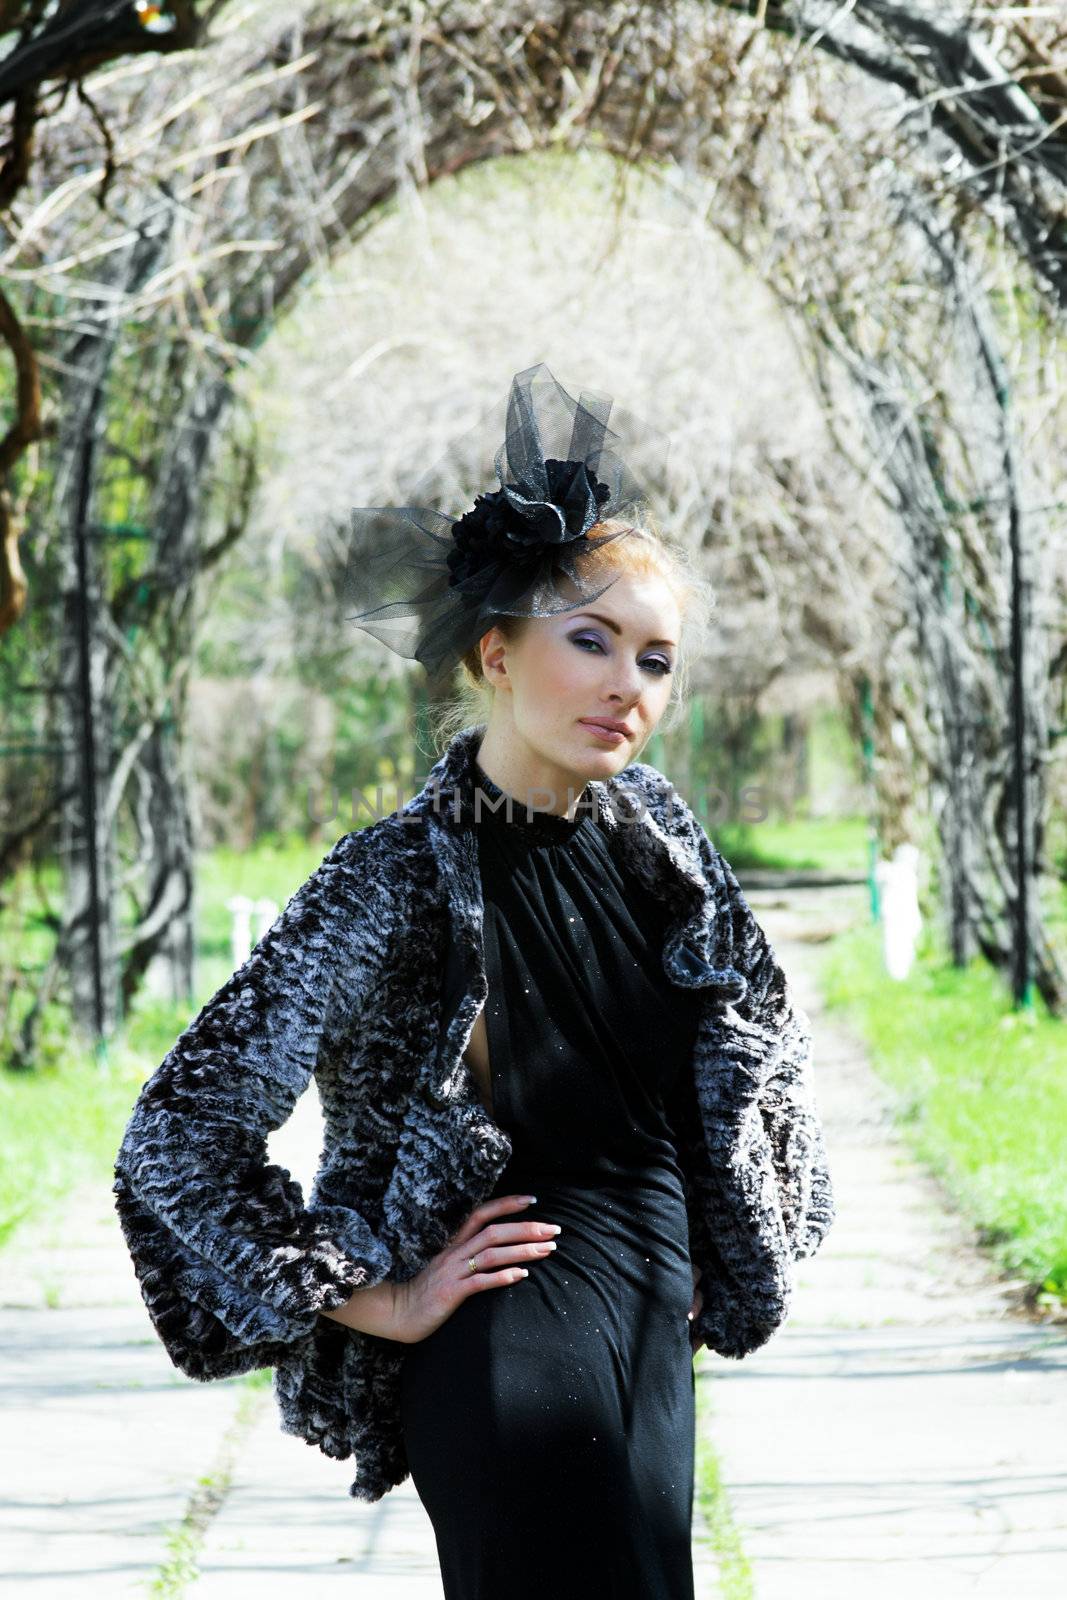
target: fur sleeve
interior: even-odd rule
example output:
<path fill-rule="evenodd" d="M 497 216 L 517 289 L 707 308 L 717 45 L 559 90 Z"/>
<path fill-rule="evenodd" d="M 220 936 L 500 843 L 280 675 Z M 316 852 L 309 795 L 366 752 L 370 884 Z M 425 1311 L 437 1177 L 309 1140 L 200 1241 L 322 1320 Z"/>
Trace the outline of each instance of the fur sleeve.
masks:
<path fill-rule="evenodd" d="M 759 1109 L 771 1148 L 786 1239 L 794 1261 L 809 1257 L 817 1250 L 834 1220 L 834 1199 L 814 1085 L 811 1022 L 806 1012 L 796 1003 L 787 978 L 766 935 L 752 911 L 728 862 L 711 844 L 698 821 L 694 818 L 704 870 L 725 885 L 731 922 L 732 964 L 745 976 L 748 988 L 733 1009 L 761 1036 L 765 1051 Z"/>
<path fill-rule="evenodd" d="M 343 1005 L 347 1027 L 386 956 L 391 904 L 369 862 L 369 829 L 342 836 L 237 970 L 183 1032 L 138 1095 L 115 1161 L 114 1203 L 150 1318 L 174 1364 L 196 1379 L 217 1378 L 274 1364 L 289 1346 L 313 1332 L 321 1311 L 343 1305 L 355 1288 L 379 1283 L 392 1268 L 391 1254 L 358 1211 L 342 1205 L 305 1205 L 301 1187 L 285 1169 L 267 1162 L 267 1134 L 285 1123 L 315 1069 L 318 1054 Z"/>
<path fill-rule="evenodd" d="M 718 902 L 717 916 L 725 920 L 717 957 L 738 970 L 746 981 L 746 993 L 731 1006 L 744 1029 L 753 1062 L 759 1066 L 758 1110 L 772 1156 L 783 1233 L 792 1259 L 799 1260 L 815 1254 L 835 1217 L 833 1190 L 815 1093 L 810 1019 L 794 999 L 789 982 L 729 863 L 711 842 L 700 821 L 663 774 L 645 763 L 635 768 L 656 798 L 661 818 L 672 832 L 680 825 Z"/>

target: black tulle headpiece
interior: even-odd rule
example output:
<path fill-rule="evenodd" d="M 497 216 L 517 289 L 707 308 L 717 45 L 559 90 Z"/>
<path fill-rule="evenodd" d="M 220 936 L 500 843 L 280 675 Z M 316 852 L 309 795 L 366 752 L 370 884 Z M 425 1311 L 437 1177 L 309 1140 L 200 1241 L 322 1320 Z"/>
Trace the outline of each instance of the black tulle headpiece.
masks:
<path fill-rule="evenodd" d="M 585 569 L 591 551 L 630 532 L 630 528 L 595 530 L 610 517 L 639 525 L 650 508 L 648 494 L 619 453 L 646 453 L 649 469 L 660 471 L 667 453 L 663 434 L 628 413 L 621 413 L 610 398 L 583 390 L 576 402 L 542 362 L 514 376 L 504 416 L 504 441 L 493 458 L 500 488 L 475 495 L 473 507 L 454 518 L 425 504 L 352 509 L 343 533 L 348 548 L 343 600 L 357 609 L 348 617 L 399 654 L 422 663 L 434 691 L 445 691 L 454 666 L 500 616 L 546 616 L 584 606 L 608 589 L 614 577 L 594 587 Z M 499 440 L 501 423 L 495 411 L 453 447 L 419 482 L 414 499 L 467 500 L 484 468 L 487 435 Z"/>

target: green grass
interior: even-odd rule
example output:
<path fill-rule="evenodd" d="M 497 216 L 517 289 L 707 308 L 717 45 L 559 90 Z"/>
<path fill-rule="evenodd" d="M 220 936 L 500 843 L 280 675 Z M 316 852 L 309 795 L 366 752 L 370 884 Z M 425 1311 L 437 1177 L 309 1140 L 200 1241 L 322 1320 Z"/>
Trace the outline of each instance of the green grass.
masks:
<path fill-rule="evenodd" d="M 282 842 L 247 852 L 219 850 L 202 860 L 199 882 L 200 943 L 196 995 L 192 1001 L 178 1004 L 141 997 L 135 1003 L 120 1032 L 97 1062 L 91 1050 L 73 1039 L 61 1007 L 53 1006 L 46 1015 L 37 1068 L 31 1072 L 0 1072 L 0 1246 L 27 1216 L 53 1207 L 82 1180 L 112 1182 L 114 1160 L 132 1104 L 143 1083 L 201 1007 L 233 971 L 227 898 L 236 893 L 273 898 L 281 909 L 331 847 L 331 839 L 322 845 Z M 37 929 L 28 935 L 36 950 Z"/>
<path fill-rule="evenodd" d="M 817 870 L 863 875 L 868 871 L 869 826 L 865 818 L 795 820 L 791 822 L 724 823 L 718 827 L 707 827 L 709 837 L 738 873 L 746 867 Z"/>
<path fill-rule="evenodd" d="M 101 1069 L 87 1052 L 68 1045 L 66 1058 L 52 1061 L 38 1072 L 23 1074 L 0 1073 L 0 1245 L 8 1238 L 23 1219 L 52 1208 L 78 1183 L 90 1179 L 110 1181 L 111 1165 L 136 1088 L 143 1077 L 143 1060 L 131 1058 L 129 1050 L 118 1049 L 109 1065 Z"/>
<path fill-rule="evenodd" d="M 826 953 L 821 977 L 827 1005 L 845 1009 L 866 1038 L 875 1069 L 894 1092 L 902 1130 L 914 1151 L 940 1179 L 1003 1266 L 1030 1281 L 1039 1304 L 1067 1301 L 1067 1033 L 1037 997 L 1033 1009 L 1014 1010 L 1003 982 L 978 958 L 966 970 L 956 970 L 928 939 L 908 980 L 902 984 L 885 976 L 880 951 L 880 929 L 871 925 L 838 937 Z"/>

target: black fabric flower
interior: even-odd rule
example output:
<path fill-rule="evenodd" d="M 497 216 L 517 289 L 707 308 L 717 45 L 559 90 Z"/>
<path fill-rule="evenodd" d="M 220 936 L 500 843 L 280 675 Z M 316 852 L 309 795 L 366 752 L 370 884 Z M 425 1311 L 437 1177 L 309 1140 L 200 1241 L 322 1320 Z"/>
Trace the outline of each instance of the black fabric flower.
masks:
<path fill-rule="evenodd" d="M 659 475 L 669 449 L 666 435 L 597 389 L 571 396 L 542 361 L 515 374 L 504 407 L 495 407 L 437 463 L 419 475 L 411 501 L 401 506 L 355 507 L 349 512 L 344 598 L 356 624 L 395 653 L 424 666 L 431 695 L 450 695 L 455 667 L 501 617 L 553 617 L 591 603 L 618 579 L 612 563 L 588 559 L 603 546 L 638 530 L 652 510 L 645 475 Z M 458 518 L 444 509 L 457 483 L 469 483 L 472 463 L 492 457 L 495 473 L 493 487 Z M 433 504 L 425 503 L 422 488 L 432 491 Z"/>
<path fill-rule="evenodd" d="M 504 484 L 500 489 L 476 496 L 475 505 L 452 525 L 453 545 L 447 556 L 450 585 L 462 584 L 494 562 L 514 562 L 531 565 L 552 548 L 584 537 L 600 518 L 600 507 L 612 496 L 610 486 L 598 479 L 584 461 L 548 459 L 544 460 L 544 485 Z"/>

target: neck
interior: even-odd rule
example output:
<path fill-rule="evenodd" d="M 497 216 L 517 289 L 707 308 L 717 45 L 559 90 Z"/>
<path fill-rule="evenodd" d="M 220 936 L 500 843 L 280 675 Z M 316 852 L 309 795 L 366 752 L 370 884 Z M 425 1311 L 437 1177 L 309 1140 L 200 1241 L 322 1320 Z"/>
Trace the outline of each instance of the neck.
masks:
<path fill-rule="evenodd" d="M 539 752 L 534 751 L 514 733 L 495 727 L 490 723 L 475 753 L 476 762 L 492 781 L 520 806 L 535 812 L 545 812 L 574 820 L 589 779 L 584 775 L 547 759 Z"/>

